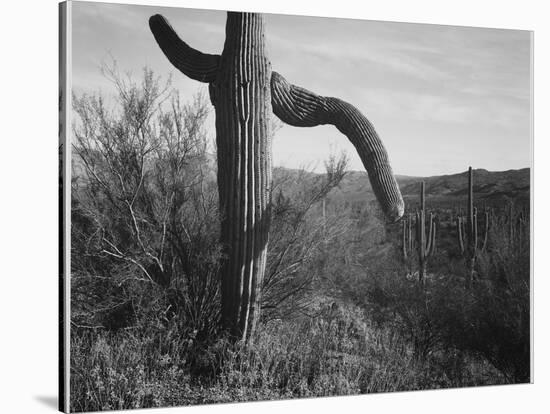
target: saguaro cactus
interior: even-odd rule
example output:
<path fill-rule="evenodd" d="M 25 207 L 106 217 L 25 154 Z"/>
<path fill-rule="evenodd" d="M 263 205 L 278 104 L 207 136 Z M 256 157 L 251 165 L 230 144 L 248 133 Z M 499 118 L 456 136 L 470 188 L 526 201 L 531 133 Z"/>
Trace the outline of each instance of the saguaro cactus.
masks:
<path fill-rule="evenodd" d="M 222 325 L 235 337 L 247 340 L 253 332 L 259 315 L 260 294 L 265 267 L 270 220 L 272 153 L 268 125 L 271 110 L 284 122 L 297 126 L 334 125 L 349 138 L 356 148 L 367 170 L 371 184 L 384 212 L 392 221 L 400 218 L 403 212 L 404 204 L 381 140 L 368 120 L 353 106 L 338 99 L 321 97 L 288 83 L 282 76 L 272 71 L 267 56 L 264 33 L 264 19 L 261 14 L 228 12 L 226 23 L 226 39 L 221 55 L 204 54 L 194 49 L 181 40 L 164 17 L 157 15 L 151 17 L 149 23 L 152 32 L 161 49 L 172 64 L 191 79 L 208 83 L 211 101 L 215 108 L 219 198 L 222 216 L 221 239 L 225 254 L 222 270 Z"/>
<path fill-rule="evenodd" d="M 420 208 L 416 213 L 415 227 L 416 235 L 416 245 L 419 263 L 419 282 L 424 285 L 427 271 L 427 259 L 435 253 L 436 243 L 436 224 L 433 213 L 430 212 L 428 222 L 428 233 L 426 238 L 426 218 L 425 195 L 425 183 L 421 181 L 420 200 Z M 402 230 L 402 252 L 405 260 L 410 260 L 414 249 L 414 245 L 412 233 L 412 215 L 409 214 L 409 218 L 403 221 Z M 412 262 L 410 267 L 412 273 Z"/>
<path fill-rule="evenodd" d="M 413 264 L 412 260 L 413 246 L 413 240 L 412 229 L 413 223 L 412 214 L 409 213 L 407 218 L 402 221 L 402 252 L 403 258 L 408 265 L 410 274 L 414 273 L 413 272 Z"/>
<path fill-rule="evenodd" d="M 435 252 L 436 236 L 436 226 L 433 213 L 430 212 L 428 223 L 428 236 L 426 239 L 426 220 L 425 197 L 425 183 L 421 181 L 421 194 L 420 192 L 421 199 L 420 208 L 417 214 L 417 234 L 419 263 L 419 279 L 421 283 L 425 283 L 427 264 L 427 259 Z"/>
<path fill-rule="evenodd" d="M 487 244 L 489 223 L 489 214 L 487 209 L 485 212 L 485 226 L 482 234 L 483 240 L 481 247 L 478 244 L 478 217 L 477 208 L 474 207 L 473 180 L 473 172 L 472 167 L 469 167 L 468 174 L 468 199 L 467 218 L 457 216 L 456 223 L 458 240 L 458 244 L 461 252 L 467 262 L 469 269 L 469 284 L 472 285 L 474 277 L 476 260 L 479 254 L 485 250 Z"/>

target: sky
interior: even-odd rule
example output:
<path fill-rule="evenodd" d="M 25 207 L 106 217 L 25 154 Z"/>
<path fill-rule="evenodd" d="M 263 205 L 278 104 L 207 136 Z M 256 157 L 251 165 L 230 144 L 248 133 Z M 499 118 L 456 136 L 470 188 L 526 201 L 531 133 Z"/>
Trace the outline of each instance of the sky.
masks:
<path fill-rule="evenodd" d="M 266 14 L 266 45 L 273 70 L 282 74 L 288 81 L 321 95 L 338 97 L 356 106 L 373 124 L 387 149 L 394 172 L 401 175 L 426 176 L 463 172 L 470 166 L 495 171 L 530 167 L 530 94 L 531 32 L 527 31 L 416 24 Z M 182 38 L 191 46 L 205 53 L 221 53 L 224 40 L 225 12 L 206 10 L 101 3 L 73 2 L 73 89 L 76 94 L 98 92 L 107 96 L 115 94 L 113 85 L 100 74 L 100 65 L 114 57 L 120 70 L 132 72 L 138 79 L 145 65 L 166 79 L 172 73 L 173 84 L 184 99 L 206 88 L 205 84 L 188 79 L 170 64 L 156 43 L 148 27 L 148 18 L 153 14 L 163 14 Z M 330 153 L 347 152 L 350 170 L 364 170 L 362 164 L 351 143 L 332 126 L 301 128 L 284 125 L 277 133 L 273 142 L 273 165 L 291 168 L 306 167 L 320 172 Z M 213 110 L 209 124 L 213 140 Z"/>

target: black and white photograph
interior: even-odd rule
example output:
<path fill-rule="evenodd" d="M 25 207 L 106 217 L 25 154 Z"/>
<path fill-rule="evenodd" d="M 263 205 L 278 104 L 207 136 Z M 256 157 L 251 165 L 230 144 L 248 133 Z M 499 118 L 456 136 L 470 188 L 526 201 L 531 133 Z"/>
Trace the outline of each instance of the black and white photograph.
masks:
<path fill-rule="evenodd" d="M 532 383 L 532 279 L 533 31 L 476 27 L 78 1 L 60 3 L 59 177 L 60 223 L 60 409 L 69 413 L 354 395 Z"/>

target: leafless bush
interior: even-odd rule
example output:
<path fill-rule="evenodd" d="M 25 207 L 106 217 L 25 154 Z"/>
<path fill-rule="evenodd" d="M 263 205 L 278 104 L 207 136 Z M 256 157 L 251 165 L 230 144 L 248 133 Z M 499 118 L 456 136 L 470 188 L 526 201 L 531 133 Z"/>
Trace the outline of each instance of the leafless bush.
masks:
<path fill-rule="evenodd" d="M 161 293 L 164 299 L 157 304 L 166 308 L 163 315 L 167 320 L 176 313 L 182 313 L 189 324 L 202 329 L 217 319 L 218 283 L 217 277 L 219 256 L 217 195 L 204 124 L 208 114 L 208 106 L 203 94 L 196 95 L 191 103 L 183 104 L 178 94 L 171 89 L 170 82 L 163 83 L 148 69 L 144 69 L 141 81 L 136 83 L 130 76 L 122 76 L 114 65 L 103 67 L 104 75 L 113 82 L 117 92 L 113 102 L 113 109 L 109 109 L 104 97 L 97 95 L 73 96 L 74 107 L 78 120 L 74 127 L 73 162 L 73 275 L 74 297 L 89 298 L 84 303 L 94 304 L 79 316 L 98 321 L 99 308 L 110 310 L 126 307 L 130 313 L 152 307 L 155 303 L 153 292 Z M 88 289 L 92 281 L 100 282 L 101 288 Z M 112 287 L 109 294 L 105 286 Z"/>
<path fill-rule="evenodd" d="M 286 317 L 299 316 L 308 309 L 312 298 L 310 294 L 316 276 L 319 276 L 319 269 L 315 268 L 336 238 L 346 231 L 346 224 L 335 215 L 327 214 L 325 206 L 327 194 L 340 183 L 346 173 L 347 159 L 345 153 L 339 156 L 333 155 L 325 162 L 326 175 L 313 174 L 304 168 L 297 170 L 276 170 L 274 175 L 273 196 L 272 230 L 270 234 L 270 247 L 263 290 L 262 308 L 264 312 L 264 320 Z"/>
<path fill-rule="evenodd" d="M 528 382 L 530 378 L 530 221 L 529 214 L 524 211 L 515 212 L 511 204 L 508 212 L 493 215 L 489 236 L 488 251 L 480 258 L 479 269 L 479 282 L 469 294 L 466 311 L 466 320 L 462 337 L 466 340 L 466 346 L 488 359 L 510 382 Z"/>

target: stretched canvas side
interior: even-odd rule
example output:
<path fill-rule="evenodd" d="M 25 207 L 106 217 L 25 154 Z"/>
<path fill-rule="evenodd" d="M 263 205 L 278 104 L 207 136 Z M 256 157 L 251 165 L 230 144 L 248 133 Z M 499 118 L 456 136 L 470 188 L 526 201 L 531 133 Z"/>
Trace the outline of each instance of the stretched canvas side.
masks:
<path fill-rule="evenodd" d="M 60 411 L 69 412 L 70 390 L 69 384 L 70 364 L 70 239 L 70 216 L 71 196 L 70 192 L 71 162 L 70 128 L 71 98 L 71 1 L 59 3 L 59 208 L 59 289 L 58 293 L 59 303 L 59 325 L 58 329 L 59 353 L 58 392 L 58 407 Z"/>

